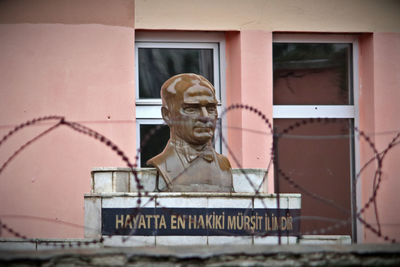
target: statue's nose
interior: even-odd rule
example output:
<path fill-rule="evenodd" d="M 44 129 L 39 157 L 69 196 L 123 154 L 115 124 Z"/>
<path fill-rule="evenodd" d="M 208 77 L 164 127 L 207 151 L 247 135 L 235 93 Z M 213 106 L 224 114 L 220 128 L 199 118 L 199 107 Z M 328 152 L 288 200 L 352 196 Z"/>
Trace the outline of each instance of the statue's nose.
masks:
<path fill-rule="evenodd" d="M 212 121 L 212 120 L 209 115 L 210 115 L 207 110 L 206 107 L 201 107 L 200 117 L 199 115 L 198 120 L 204 123 L 206 123 Z"/>
<path fill-rule="evenodd" d="M 209 114 L 206 107 L 202 106 L 201 109 L 201 116 L 206 117 L 210 116 L 209 115 Z"/>

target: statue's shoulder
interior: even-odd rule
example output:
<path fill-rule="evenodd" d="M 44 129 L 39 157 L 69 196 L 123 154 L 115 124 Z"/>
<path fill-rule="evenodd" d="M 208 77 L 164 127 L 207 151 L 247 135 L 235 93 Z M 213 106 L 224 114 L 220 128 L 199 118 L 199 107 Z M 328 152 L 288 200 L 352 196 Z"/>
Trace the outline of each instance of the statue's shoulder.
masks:
<path fill-rule="evenodd" d="M 219 165 L 222 170 L 227 170 L 231 169 L 231 165 L 228 159 L 228 158 L 223 155 L 216 152 L 217 157 Z"/>
<path fill-rule="evenodd" d="M 177 161 L 177 157 L 175 150 L 172 146 L 168 145 L 167 145 L 164 150 L 164 151 L 152 158 L 147 161 L 146 163 L 148 166 L 152 166 L 156 168 L 162 176 L 168 187 L 170 190 L 172 187 L 171 172 L 172 170 L 172 178 L 175 177 L 175 172 L 173 172 L 173 167 L 177 165 L 175 164 L 170 164 Z"/>
<path fill-rule="evenodd" d="M 173 147 L 169 145 L 167 145 L 164 150 L 164 151 L 154 157 L 150 159 L 146 162 L 147 165 L 157 167 L 159 168 L 163 166 L 167 161 L 169 159 L 172 157 L 176 157 L 176 155 L 175 151 Z"/>

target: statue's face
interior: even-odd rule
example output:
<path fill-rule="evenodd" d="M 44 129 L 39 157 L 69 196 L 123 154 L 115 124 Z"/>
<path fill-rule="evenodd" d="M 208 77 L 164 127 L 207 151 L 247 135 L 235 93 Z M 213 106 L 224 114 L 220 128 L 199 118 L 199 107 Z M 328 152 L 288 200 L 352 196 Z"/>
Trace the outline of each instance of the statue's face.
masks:
<path fill-rule="evenodd" d="M 175 103 L 173 110 L 171 110 L 171 119 L 173 129 L 173 133 L 190 144 L 199 145 L 205 144 L 211 140 L 213 136 L 218 115 L 217 110 L 217 101 L 213 92 L 210 88 L 204 86 L 197 83 L 196 84 L 184 91 L 182 98 Z"/>

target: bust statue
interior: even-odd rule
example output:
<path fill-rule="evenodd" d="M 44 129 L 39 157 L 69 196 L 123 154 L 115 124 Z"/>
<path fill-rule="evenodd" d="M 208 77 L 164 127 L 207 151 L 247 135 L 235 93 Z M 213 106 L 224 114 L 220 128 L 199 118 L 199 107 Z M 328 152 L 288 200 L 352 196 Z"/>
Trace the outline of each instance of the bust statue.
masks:
<path fill-rule="evenodd" d="M 155 167 L 166 183 L 165 191 L 192 192 L 233 192 L 233 187 L 231 167 L 229 160 L 224 156 L 216 152 L 212 145 L 212 141 L 218 116 L 217 107 L 217 102 L 213 85 L 204 77 L 196 74 L 186 73 L 173 76 L 164 83 L 161 88 L 162 108 L 162 116 L 164 120 L 170 128 L 170 138 L 165 148 L 161 153 L 147 161 L 147 164 Z"/>

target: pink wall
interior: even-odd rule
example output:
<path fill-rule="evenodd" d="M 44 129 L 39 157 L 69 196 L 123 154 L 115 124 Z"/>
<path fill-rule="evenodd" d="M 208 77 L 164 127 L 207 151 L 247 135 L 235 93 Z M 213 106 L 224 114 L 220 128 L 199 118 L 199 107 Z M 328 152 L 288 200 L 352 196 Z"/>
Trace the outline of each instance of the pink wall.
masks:
<path fill-rule="evenodd" d="M 0 99 L 0 135 L 4 135 L 15 125 L 32 118 L 55 114 L 64 116 L 69 120 L 81 122 L 113 140 L 133 159 L 135 154 L 134 73 L 134 52 L 133 5 L 129 11 L 127 1 L 114 1 L 112 7 L 91 1 L 84 1 L 71 5 L 61 1 L 59 5 L 54 5 L 44 0 L 32 5 L 25 3 L 14 5 L 9 11 L 16 16 L 3 17 L 0 26 L 0 78 L 1 82 Z M 124 166 L 121 160 L 103 145 L 62 126 L 25 150 L 8 167 L 0 177 L 0 218 L 18 231 L 31 237 L 83 237 L 83 227 L 73 227 L 57 222 L 62 221 L 83 225 L 83 194 L 90 192 L 90 171 L 93 166 Z M 0 159 L 1 165 L 9 155 L 24 142 L 51 125 L 43 124 L 25 130 L 10 139 L 4 146 L 0 147 Z M 20 215 L 42 217 L 50 221 L 28 218 L 14 218 L 4 215 Z M 44 12 L 34 13 L 40 8 L 44 8 Z M 59 21 L 52 14 L 60 14 Z"/>
<path fill-rule="evenodd" d="M 242 103 L 256 108 L 266 115 L 270 122 L 272 122 L 272 32 L 256 31 L 252 31 L 231 32 L 227 34 L 227 105 Z M 271 157 L 271 149 L 272 139 L 268 129 L 261 118 L 254 113 L 244 109 L 229 111 L 228 118 L 228 138 L 230 146 L 239 160 L 241 167 L 248 168 L 267 168 Z M 268 179 L 268 191 L 273 193 L 273 179 Z M 232 157 L 230 155 L 230 161 L 237 167 Z M 263 134 L 253 132 L 255 131 L 263 131 Z M 269 177 L 273 177 L 271 170 Z"/>
<path fill-rule="evenodd" d="M 361 44 L 361 60 L 363 72 L 361 76 L 361 80 L 362 84 L 360 102 L 360 128 L 364 129 L 368 132 L 376 134 L 372 137 L 377 147 L 378 151 L 383 151 L 398 132 L 400 128 L 400 122 L 398 116 L 400 112 L 400 105 L 397 103 L 400 98 L 400 64 L 400 55 L 398 52 L 400 48 L 400 33 L 374 33 L 373 35 L 363 36 Z M 400 216 L 397 211 L 400 204 L 400 200 L 398 196 L 398 190 L 400 187 L 400 181 L 398 177 L 400 170 L 398 162 L 400 155 L 400 148 L 396 145 L 387 155 L 383 161 L 383 170 L 382 182 L 378 192 L 377 203 L 378 208 L 382 234 L 399 240 L 400 236 Z M 372 194 L 373 177 L 372 172 L 376 164 L 367 170 L 362 182 L 362 203 L 365 203 Z M 383 242 L 383 239 L 379 238 L 368 230 L 364 230 L 364 242 Z M 372 205 L 366 214 L 366 219 L 373 227 L 377 228 L 374 210 Z M 364 145 L 361 151 L 361 165 L 372 155 Z"/>
<path fill-rule="evenodd" d="M 241 38 L 242 68 L 241 70 L 242 80 L 242 103 L 250 105 L 255 107 L 268 117 L 272 122 L 272 88 L 273 84 L 272 79 L 272 32 L 258 31 L 241 31 Z M 255 114 L 247 111 L 242 112 L 242 126 L 244 129 L 259 130 L 265 130 L 266 134 L 257 134 L 247 131 L 243 131 L 243 155 L 244 153 L 243 165 L 249 168 L 267 168 L 271 155 L 270 147 L 272 138 L 268 135 L 269 129 L 263 123 L 262 119 Z"/>
<path fill-rule="evenodd" d="M 374 133 L 375 121 L 374 115 L 375 111 L 374 100 L 374 65 L 373 38 L 373 34 L 363 34 L 359 39 L 360 48 L 359 67 L 360 65 L 359 76 L 359 83 L 360 87 L 359 92 L 359 128 L 368 133 Z M 364 169 L 357 183 L 357 189 L 363 191 L 358 193 L 357 210 L 360 210 L 372 193 L 373 176 L 377 166 L 374 162 Z M 360 166 L 363 167 L 370 159 L 374 157 L 374 152 L 365 140 L 363 138 L 359 139 L 360 145 Z M 357 227 L 358 229 L 357 234 L 359 240 L 366 240 L 366 232 L 362 224 L 358 221 Z M 367 221 L 370 221 L 373 215 L 373 209 L 368 209 L 365 214 L 367 215 Z M 371 140 L 375 142 L 375 136 L 371 134 Z"/>
<path fill-rule="evenodd" d="M 400 127 L 397 115 L 400 111 L 397 101 L 400 97 L 399 55 L 397 52 L 400 47 L 400 34 L 373 33 L 360 35 L 360 59 L 358 63 L 360 68 L 359 111 L 360 115 L 360 128 L 367 133 L 378 133 L 377 135 L 371 134 L 371 138 L 376 144 L 378 151 L 385 149 Z M 228 57 L 227 86 L 228 104 L 238 101 L 260 108 L 271 120 L 272 116 L 272 34 L 268 32 L 256 31 L 240 31 L 242 32 L 228 35 L 227 42 Z M 399 171 L 398 159 L 400 155 L 400 147 L 394 147 L 383 161 L 383 179 L 377 200 L 380 219 L 382 226 L 382 234 L 399 239 L 399 228 L 400 216 L 395 211 L 400 202 L 397 191 L 400 186 L 396 176 Z M 240 138 L 241 151 L 239 147 L 234 149 L 241 152 L 242 166 L 248 168 L 266 168 L 270 153 L 265 148 L 271 144 L 271 140 L 262 136 L 257 136 L 250 132 L 242 131 L 241 136 L 236 135 L 236 138 Z M 365 203 L 372 194 L 373 174 L 377 168 L 375 163 L 366 169 L 361 178 L 361 204 Z M 240 111 L 240 119 L 233 119 L 227 122 L 239 124 L 245 129 L 260 129 L 260 120 L 254 115 L 245 111 Z M 371 149 L 364 140 L 360 138 L 360 162 L 361 166 L 373 156 Z M 365 242 L 384 242 L 384 240 L 377 237 L 368 230 L 361 228 L 361 240 Z M 369 208 L 366 214 L 366 220 L 376 226 L 373 208 Z M 240 82 L 240 93 L 235 89 L 234 94 L 229 89 Z M 233 57 L 240 66 L 240 70 L 236 67 L 229 66 L 229 62 L 233 62 Z M 268 192 L 273 192 L 273 180 L 271 175 L 269 182 Z M 228 135 L 233 146 L 238 146 L 237 140 Z M 390 134 L 379 134 L 386 131 Z"/>
<path fill-rule="evenodd" d="M 234 104 L 242 103 L 241 76 L 241 51 L 240 32 L 226 32 L 226 94 L 227 98 L 226 102 L 228 107 Z M 232 110 L 227 113 L 227 125 L 229 125 L 227 138 L 230 149 L 234 155 L 228 154 L 232 167 L 237 168 L 243 165 L 242 144 L 242 130 L 241 132 L 242 121 L 241 110 Z M 235 164 L 237 160 L 239 164 Z"/>
<path fill-rule="evenodd" d="M 126 0 L 106 0 L 66 1 L 37 0 L 34 5 L 31 1 L 1 1 L 0 6 L 0 135 L 7 133 L 15 125 L 31 118 L 52 114 L 64 115 L 68 120 L 79 121 L 113 139 L 133 160 L 135 153 L 134 44 L 134 1 Z M 83 237 L 83 194 L 90 191 L 90 169 L 96 166 L 123 166 L 122 161 L 106 147 L 97 142 L 63 127 L 56 130 L 24 151 L 8 167 L 0 177 L 0 219 L 30 237 Z M 400 107 L 397 102 L 400 97 L 400 34 L 388 33 L 363 34 L 360 38 L 360 95 L 359 100 L 360 128 L 369 133 L 378 133 L 371 136 L 380 152 L 385 148 L 400 127 L 398 116 Z M 251 105 L 259 109 L 272 121 L 272 31 L 243 30 L 226 33 L 227 50 L 227 104 L 240 103 Z M 238 131 L 235 127 L 258 130 L 262 127 L 268 132 L 261 119 L 253 113 L 243 110 L 228 114 L 228 140 L 241 166 L 247 168 L 266 168 L 270 159 L 271 136 L 246 131 Z M 396 211 L 400 203 L 397 192 L 400 184 L 398 180 L 400 149 L 397 145 L 385 158 L 383 168 L 383 178 L 377 201 L 383 234 L 400 239 L 400 217 Z M 31 127 L 13 137 L 0 148 L 0 165 L 17 147 L 51 124 Z M 377 165 L 372 165 L 361 178 L 361 202 L 365 204 L 372 191 L 372 174 Z M 373 155 L 366 143 L 360 140 L 360 162 L 362 166 Z M 362 234 L 364 242 L 383 242 L 366 229 Z M 371 207 L 366 214 L 366 221 L 375 222 L 374 214 Z M 50 221 L 27 218 L 18 218 L 9 215 L 19 215 L 41 217 Z M 269 178 L 268 191 L 273 192 L 272 170 Z M 59 222 L 64 221 L 81 225 L 75 228 Z"/>

